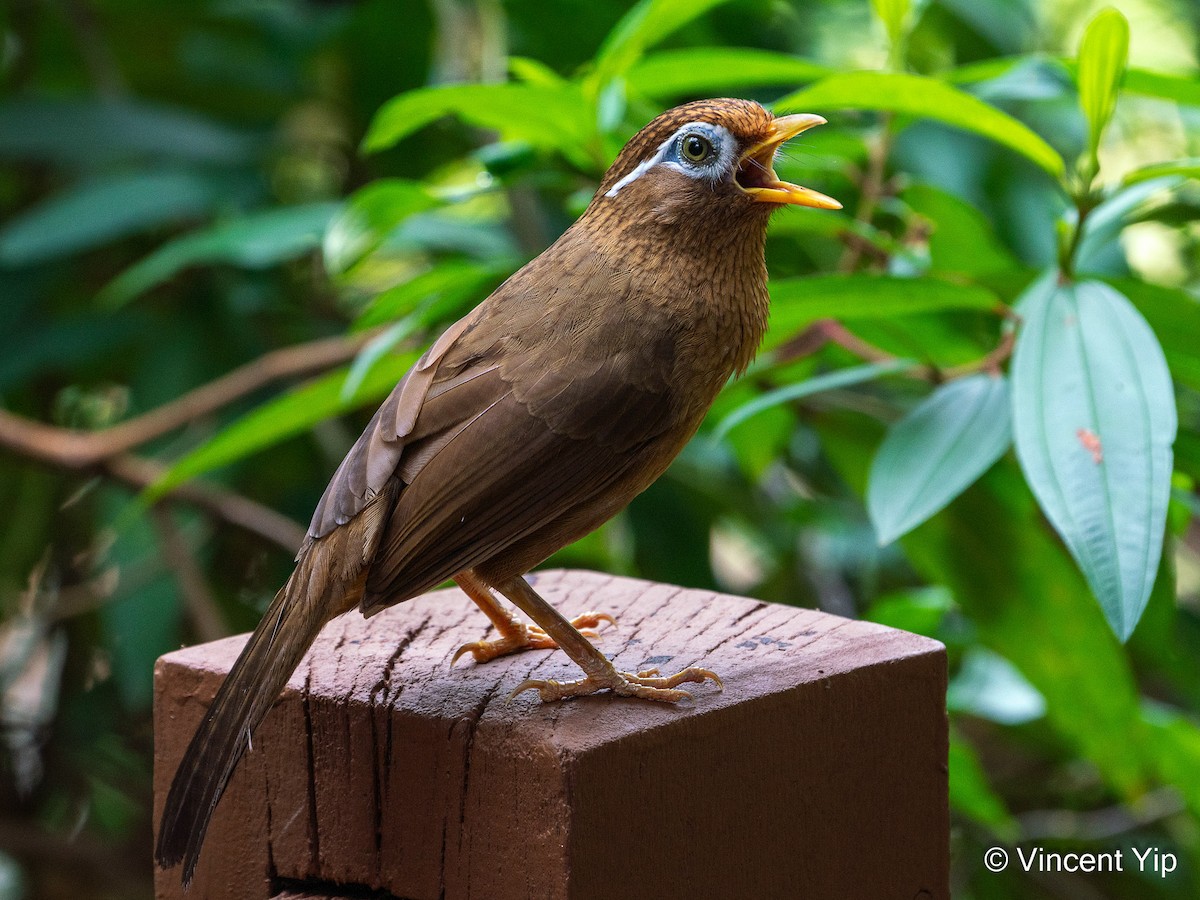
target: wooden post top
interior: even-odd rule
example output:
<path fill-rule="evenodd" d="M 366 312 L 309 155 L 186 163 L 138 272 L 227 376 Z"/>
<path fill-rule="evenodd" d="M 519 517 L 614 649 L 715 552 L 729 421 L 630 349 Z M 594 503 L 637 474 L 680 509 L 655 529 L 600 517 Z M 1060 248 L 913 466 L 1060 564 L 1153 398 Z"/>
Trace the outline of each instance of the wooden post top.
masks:
<path fill-rule="evenodd" d="M 782 841 L 805 840 L 831 875 L 808 871 L 796 885 L 842 891 L 835 896 L 885 896 L 858 892 L 864 853 L 909 869 L 921 855 L 907 845 L 915 828 L 924 832 L 916 843 L 929 849 L 921 877 L 905 875 L 906 896 L 944 897 L 948 852 L 944 649 L 939 642 L 879 625 L 751 599 L 581 571 L 550 570 L 530 576 L 536 589 L 568 617 L 591 610 L 615 615 L 619 628 L 605 627 L 597 646 L 625 671 L 658 667 L 666 674 L 695 664 L 719 673 L 726 685 L 685 685 L 695 699 L 673 706 L 602 694 L 546 705 L 533 692 L 507 697 L 525 678 L 575 679 L 579 670 L 559 651 L 528 651 L 483 664 L 449 661 L 460 645 L 485 635 L 489 622 L 457 588 L 433 592 L 365 619 L 353 612 L 327 625 L 258 734 L 218 811 L 197 873 L 202 892 L 178 893 L 178 871 L 157 873 L 159 896 L 278 896 L 287 891 L 316 893 L 343 882 L 404 897 L 624 897 L 614 878 L 634 877 L 655 896 L 654 872 L 671 866 L 618 854 L 597 861 L 593 844 L 611 826 L 625 843 L 631 834 L 673 827 L 655 818 L 668 810 L 685 827 L 701 818 L 721 845 L 710 861 L 754 858 Z M 156 666 L 156 799 L 159 805 L 196 722 L 247 639 L 239 636 L 166 654 Z M 759 860 L 739 883 L 770 892 L 782 875 Z M 890 846 L 843 848 L 842 860 L 825 858 L 850 836 L 870 842 L 875 827 Z M 506 887 L 505 854 L 521 872 L 527 894 Z M 708 838 L 686 842 L 690 853 L 705 857 Z M 687 870 L 715 885 L 702 860 Z M 244 891 L 246 877 L 267 885 L 258 892 Z M 662 882 L 684 888 L 678 873 Z M 761 798 L 739 797 L 737 784 Z M 746 828 L 751 843 L 736 846 Z"/>
<path fill-rule="evenodd" d="M 477 666 L 467 655 L 452 667 L 449 661 L 460 645 L 483 636 L 490 625 L 475 605 L 457 588 L 437 591 L 387 609 L 367 620 L 354 611 L 328 624 L 285 689 L 341 702 L 358 702 L 506 720 L 515 728 L 536 731 L 564 750 L 577 752 L 648 729 L 665 727 L 780 690 L 919 655 L 945 653 L 938 641 L 869 622 L 845 619 L 813 610 L 586 571 L 544 570 L 529 576 L 536 590 L 569 617 L 589 609 L 613 614 L 619 627 L 603 627 L 603 638 L 595 643 L 622 670 L 634 672 L 656 666 L 666 674 L 693 664 L 714 670 L 725 680 L 724 691 L 710 684 L 684 686 L 696 699 L 674 706 L 614 697 L 608 693 L 545 705 L 530 691 L 509 701 L 508 694 L 526 678 L 580 678 L 579 669 L 559 651 L 527 651 Z M 248 636 L 239 635 L 165 654 L 158 662 L 157 673 L 176 667 L 192 676 L 227 674 Z"/>

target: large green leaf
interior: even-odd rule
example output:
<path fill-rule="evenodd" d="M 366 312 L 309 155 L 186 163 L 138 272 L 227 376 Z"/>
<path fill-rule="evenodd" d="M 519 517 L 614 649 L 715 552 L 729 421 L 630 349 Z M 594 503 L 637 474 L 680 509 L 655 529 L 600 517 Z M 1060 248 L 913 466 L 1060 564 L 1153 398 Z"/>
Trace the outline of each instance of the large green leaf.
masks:
<path fill-rule="evenodd" d="M 594 96 L 613 79 L 623 75 L 651 47 L 688 23 L 729 0 L 640 0 L 611 30 L 594 58 L 592 71 L 588 77 L 589 90 Z"/>
<path fill-rule="evenodd" d="M 1021 268 L 1011 251 L 1000 242 L 986 217 L 974 206 L 948 192 L 928 184 L 916 183 L 905 189 L 901 197 L 913 211 L 930 221 L 932 228 L 929 238 L 930 272 L 977 276 Z"/>
<path fill-rule="evenodd" d="M 901 539 L 905 554 L 922 577 L 949 588 L 962 610 L 977 629 L 978 641 L 1007 659 L 1046 700 L 1046 719 L 1076 752 L 1095 763 L 1107 783 L 1128 798 L 1144 792 L 1147 774 L 1136 687 L 1127 657 L 1068 554 L 1043 523 L 1032 496 L 1024 489 L 1017 467 L 1001 461 L 938 516 Z M 865 491 L 871 448 L 877 441 L 872 424 L 860 416 L 826 414 L 819 424 L 823 448 L 856 490 Z"/>
<path fill-rule="evenodd" d="M 975 133 L 1001 144 L 1026 157 L 1051 174 L 1059 177 L 1065 169 L 1062 158 L 1048 143 L 1018 120 L 972 96 L 933 78 L 903 73 L 864 72 L 834 75 L 780 99 L 775 106 L 780 111 L 802 110 L 808 112 L 835 109 L 859 109 L 887 111 L 931 119 Z"/>
<path fill-rule="evenodd" d="M 153 159 L 173 159 L 225 165 L 243 164 L 252 160 L 260 144 L 259 140 L 190 111 L 129 100 L 92 100 L 35 98 L 29 97 L 0 102 L 0 158 L 46 161 L 62 165 L 93 168 L 118 161 Z"/>
<path fill-rule="evenodd" d="M 1095 207 L 1085 221 L 1082 238 L 1076 251 L 1075 260 L 1076 273 L 1088 273 L 1099 270 L 1100 274 L 1113 274 L 1109 261 L 1122 230 L 1139 216 L 1153 198 L 1176 181 L 1172 177 L 1150 181 L 1143 181 L 1114 192 Z"/>
<path fill-rule="evenodd" d="M 1168 100 L 1185 105 L 1200 106 L 1200 81 L 1193 75 L 1174 75 L 1132 67 L 1125 70 L 1122 86 L 1124 92 Z M 977 62 L 944 72 L 941 77 L 954 84 L 980 82 L 1003 76 L 1017 67 L 1032 64 L 1047 64 L 1060 67 L 1062 71 L 1077 77 L 1078 65 L 1074 59 L 1056 59 L 1032 55 L 1021 55 Z"/>
<path fill-rule="evenodd" d="M 433 300 L 439 308 L 455 309 L 469 299 L 480 296 L 485 288 L 499 281 L 511 269 L 466 261 L 445 261 L 435 267 L 385 291 L 375 298 L 354 323 L 354 329 L 369 328 L 413 314 L 419 308 Z"/>
<path fill-rule="evenodd" d="M 1159 778 L 1179 791 L 1184 801 L 1195 814 L 1200 815 L 1200 780 L 1195 777 L 1200 768 L 1200 728 L 1192 716 L 1154 701 L 1145 700 L 1142 707 L 1142 714 L 1151 741 L 1151 757 Z"/>
<path fill-rule="evenodd" d="M 42 201 L 9 221 L 0 232 L 0 265 L 23 266 L 59 258 L 158 226 L 184 221 L 207 212 L 215 206 L 228 186 L 213 178 L 189 171 L 137 172 L 82 183 Z"/>
<path fill-rule="evenodd" d="M 911 0 L 872 0 L 871 4 L 877 16 L 883 24 L 893 47 L 899 46 L 905 39 L 909 27 L 912 8 Z"/>
<path fill-rule="evenodd" d="M 727 47 L 697 47 L 659 52 L 644 58 L 629 70 L 625 77 L 628 88 L 635 93 L 657 99 L 721 93 L 733 90 L 776 85 L 792 86 L 827 76 L 832 70 L 803 58 L 759 49 Z"/>
<path fill-rule="evenodd" d="M 1153 329 L 1165 353 L 1168 365 L 1175 380 L 1200 393 L 1200 342 L 1196 339 L 1200 332 L 1200 302 L 1182 289 L 1159 286 L 1132 278 L 1108 279 L 1111 285 L 1131 300 Z"/>
<path fill-rule="evenodd" d="M 1049 272 L 1028 290 L 1019 308 L 1025 319 L 1012 364 L 1014 428 L 1018 458 L 1038 502 L 1078 562 L 1117 636 L 1127 639 L 1135 627 L 1152 589 L 1161 553 L 1169 491 L 1176 420 L 1173 390 L 1163 351 L 1146 322 L 1126 298 L 1102 282 L 1059 283 L 1057 272 Z"/>
<path fill-rule="evenodd" d="M 1164 99 L 1191 106 L 1200 106 L 1200 81 L 1194 75 L 1186 76 L 1179 76 L 1135 68 L 1126 70 L 1123 87 L 1126 92 Z"/>
<path fill-rule="evenodd" d="M 273 209 L 252 214 L 190 233 L 166 244 L 126 270 L 104 288 L 99 298 L 106 306 L 119 306 L 172 277 L 184 268 L 197 265 L 223 263 L 251 269 L 266 268 L 309 252 L 318 246 L 331 220 L 342 207 L 341 203 L 325 202 Z"/>
<path fill-rule="evenodd" d="M 402 179 L 384 179 L 372 183 L 356 192 L 347 202 L 345 208 L 330 222 L 322 243 L 326 271 L 335 276 L 344 274 L 380 243 L 410 215 L 433 208 L 440 202 L 423 184 Z"/>
<path fill-rule="evenodd" d="M 772 300 L 771 327 L 764 343 L 764 349 L 769 349 L 794 336 L 796 331 L 815 321 L 826 318 L 847 319 L 885 319 L 901 315 L 953 309 L 995 310 L 1003 307 L 997 296 L 984 288 L 935 278 L 904 278 L 861 275 L 826 275 L 772 280 L 769 285 Z"/>
<path fill-rule="evenodd" d="M 1006 725 L 1017 725 L 1037 720 L 1045 715 L 1045 699 L 1007 659 L 983 647 L 973 646 L 965 650 L 958 672 L 950 682 L 947 693 L 947 708 L 952 712 L 968 714 Z"/>
<path fill-rule="evenodd" d="M 318 422 L 351 409 L 378 401 L 390 391 L 416 360 L 419 352 L 411 351 L 386 357 L 371 367 L 354 393 L 348 395 L 343 389 L 350 368 L 344 367 L 318 378 L 304 386 L 268 401 L 227 426 L 172 465 L 159 481 L 147 489 L 146 496 L 152 501 L 183 482 L 214 469 L 240 460 L 308 430 Z"/>
<path fill-rule="evenodd" d="M 954 811 L 986 826 L 998 834 L 1009 839 L 1014 839 L 1019 832 L 1017 824 L 1006 808 L 1003 801 L 991 787 L 981 764 L 971 745 L 953 730 L 950 736 L 948 760 L 950 805 Z"/>
<path fill-rule="evenodd" d="M 370 153 L 386 149 L 425 126 L 447 115 L 455 115 L 471 125 L 496 131 L 506 140 L 526 141 L 532 145 L 564 152 L 572 161 L 588 163 L 587 149 L 595 139 L 590 110 L 578 86 L 565 82 L 559 85 L 510 83 L 441 85 L 416 89 L 400 94 L 384 104 L 374 118 L 363 141 L 364 149 Z"/>
<path fill-rule="evenodd" d="M 889 430 L 872 464 L 867 493 L 868 511 L 881 545 L 890 543 L 938 512 L 996 462 L 1012 442 L 1008 387 L 1005 379 L 979 374 L 942 385 Z"/>
<path fill-rule="evenodd" d="M 899 253 L 903 251 L 903 247 L 884 231 L 868 223 L 861 222 L 843 212 L 798 207 L 789 211 L 788 215 L 774 217 L 769 224 L 768 235 L 772 238 L 787 236 L 798 238 L 817 236 L 842 242 L 851 237 L 857 238 L 884 254 Z M 783 180 L 794 180 L 781 173 Z"/>
<path fill-rule="evenodd" d="M 1127 64 L 1129 40 L 1129 26 L 1124 16 L 1115 9 L 1107 8 L 1096 15 L 1086 29 L 1080 48 L 1077 76 L 1080 102 L 1087 120 L 1089 133 L 1088 150 L 1092 175 L 1097 168 L 1096 153 L 1102 136 L 1115 108 L 1119 86 Z"/>
<path fill-rule="evenodd" d="M 1122 184 L 1126 186 L 1146 181 L 1173 176 L 1179 176 L 1196 179 L 1200 179 L 1200 156 L 1149 164 L 1127 173 L 1122 180 Z"/>
<path fill-rule="evenodd" d="M 712 439 L 717 442 L 736 427 L 750 418 L 774 407 L 822 392 L 846 387 L 912 368 L 916 365 L 916 361 L 900 359 L 861 365 L 832 372 L 789 385 L 764 393 L 736 409 L 719 422 L 713 433 Z"/>

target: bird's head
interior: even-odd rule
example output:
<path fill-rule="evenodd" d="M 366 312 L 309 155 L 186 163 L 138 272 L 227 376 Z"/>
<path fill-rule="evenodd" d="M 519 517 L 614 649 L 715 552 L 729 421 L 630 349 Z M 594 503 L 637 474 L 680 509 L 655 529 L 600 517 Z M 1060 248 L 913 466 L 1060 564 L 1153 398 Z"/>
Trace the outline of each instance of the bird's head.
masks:
<path fill-rule="evenodd" d="M 802 114 L 777 117 L 757 103 L 738 99 L 716 99 L 688 103 L 662 113 L 638 132 L 625 146 L 605 176 L 588 211 L 634 223 L 674 225 L 689 221 L 702 226 L 722 221 L 736 222 L 751 218 L 765 220 L 770 212 L 787 204 L 837 210 L 842 204 L 818 192 L 780 180 L 773 169 L 774 154 L 787 140 L 826 121 L 818 115 Z"/>

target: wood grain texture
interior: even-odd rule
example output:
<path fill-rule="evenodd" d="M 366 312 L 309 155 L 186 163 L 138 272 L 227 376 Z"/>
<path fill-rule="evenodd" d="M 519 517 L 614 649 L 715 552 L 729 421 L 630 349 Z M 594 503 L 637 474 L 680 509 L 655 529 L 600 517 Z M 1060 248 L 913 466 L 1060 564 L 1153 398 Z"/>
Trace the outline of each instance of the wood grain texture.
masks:
<path fill-rule="evenodd" d="M 191 892 L 184 896 L 175 871 L 157 873 L 157 897 L 268 898 L 279 895 L 477 898 L 770 897 L 947 898 L 949 869 L 944 650 L 939 643 L 885 627 L 752 600 L 584 572 L 550 571 L 535 575 L 536 588 L 568 616 L 590 608 L 616 615 L 621 625 L 599 644 L 621 669 L 708 667 L 722 675 L 727 687 L 690 686 L 695 702 L 675 707 L 603 695 L 544 706 L 530 693 L 507 703 L 507 694 L 526 677 L 573 679 L 577 671 L 560 652 L 534 651 L 480 665 L 448 662 L 458 646 L 481 635 L 487 621 L 459 590 L 440 591 L 386 610 L 367 622 L 354 612 L 328 625 L 259 729 L 215 816 Z M 236 637 L 167 654 L 156 667 L 156 813 L 187 740 L 246 638 Z"/>

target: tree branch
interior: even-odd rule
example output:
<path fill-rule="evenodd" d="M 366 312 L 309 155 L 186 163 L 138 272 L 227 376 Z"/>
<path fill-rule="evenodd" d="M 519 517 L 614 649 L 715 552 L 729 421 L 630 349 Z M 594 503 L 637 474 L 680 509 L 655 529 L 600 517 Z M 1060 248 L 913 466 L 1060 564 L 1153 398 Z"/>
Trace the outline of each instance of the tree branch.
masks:
<path fill-rule="evenodd" d="M 892 140 L 891 128 L 894 116 L 890 112 L 884 114 L 881 119 L 881 130 L 878 140 L 873 143 L 869 151 L 866 170 L 861 181 L 859 202 L 856 210 L 855 219 L 859 223 L 870 225 L 877 206 L 884 193 L 887 158 L 890 152 Z M 838 263 L 838 272 L 849 273 L 856 271 L 864 251 L 864 241 L 849 241 Z"/>
<path fill-rule="evenodd" d="M 273 382 L 318 373 L 353 358 L 366 342 L 376 335 L 376 330 L 355 335 L 323 339 L 273 351 L 144 414 L 98 431 L 80 432 L 34 421 L 0 409 L 0 446 L 29 457 L 70 469 L 90 468 L 213 412 Z"/>
<path fill-rule="evenodd" d="M 305 537 L 306 529 L 292 519 L 256 502 L 231 491 L 197 481 L 193 481 L 177 487 L 164 496 L 164 500 L 182 500 L 201 508 L 229 523 L 236 525 L 273 543 L 292 555 L 296 553 Z M 99 466 L 104 473 L 117 480 L 142 490 L 157 482 L 166 471 L 165 467 L 155 462 L 123 453 L 105 461 Z"/>

